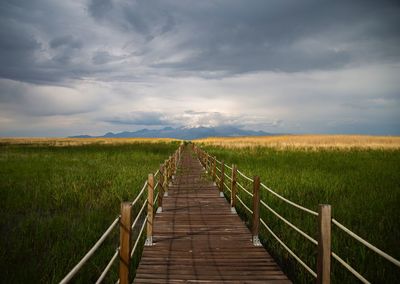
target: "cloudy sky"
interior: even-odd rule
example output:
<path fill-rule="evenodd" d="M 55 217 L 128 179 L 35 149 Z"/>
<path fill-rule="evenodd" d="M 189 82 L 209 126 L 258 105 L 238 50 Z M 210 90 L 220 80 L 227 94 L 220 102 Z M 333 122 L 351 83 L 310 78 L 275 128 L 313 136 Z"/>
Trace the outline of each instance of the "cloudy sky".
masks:
<path fill-rule="evenodd" d="M 98 135 L 110 131 L 131 131 L 143 128 L 155 129 L 170 126 L 195 126 L 236 125 L 243 128 L 279 133 L 350 133 L 400 135 L 400 1 L 316 0 L 262 0 L 258 1 L 220 0 L 189 1 L 185 0 L 77 0 L 65 1 L 43 0 L 1 0 L 0 5 L 0 136 L 64 136 L 80 134 Z"/>

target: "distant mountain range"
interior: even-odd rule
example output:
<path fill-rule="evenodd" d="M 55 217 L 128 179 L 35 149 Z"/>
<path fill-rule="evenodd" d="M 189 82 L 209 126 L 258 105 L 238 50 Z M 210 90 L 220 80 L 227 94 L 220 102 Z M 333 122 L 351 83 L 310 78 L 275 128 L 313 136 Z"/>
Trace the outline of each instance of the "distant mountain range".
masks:
<path fill-rule="evenodd" d="M 86 135 L 70 136 L 70 138 L 173 138 L 186 140 L 190 140 L 203 138 L 210 137 L 226 137 L 249 136 L 263 136 L 272 135 L 272 134 L 262 131 L 243 130 L 236 127 L 230 126 L 219 126 L 217 127 L 196 127 L 192 128 L 182 127 L 177 128 L 167 127 L 158 130 L 154 130 L 144 129 L 133 132 L 123 131 L 125 132 L 115 133 L 109 132 L 102 136 L 94 136 Z"/>

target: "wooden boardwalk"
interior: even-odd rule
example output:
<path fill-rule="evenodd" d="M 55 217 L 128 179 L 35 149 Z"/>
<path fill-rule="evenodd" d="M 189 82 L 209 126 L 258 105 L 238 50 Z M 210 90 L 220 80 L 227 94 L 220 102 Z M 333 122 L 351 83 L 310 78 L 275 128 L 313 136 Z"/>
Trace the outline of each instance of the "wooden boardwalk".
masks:
<path fill-rule="evenodd" d="M 237 214 L 231 213 L 230 207 L 225 198 L 219 197 L 219 192 L 216 185 L 208 179 L 201 164 L 189 147 L 185 147 L 173 184 L 169 188 L 168 196 L 163 198 L 163 212 L 156 214 L 154 219 L 153 246 L 145 247 L 136 275 L 134 283 L 291 283 L 276 263 L 263 247 L 253 247 L 251 233 Z"/>

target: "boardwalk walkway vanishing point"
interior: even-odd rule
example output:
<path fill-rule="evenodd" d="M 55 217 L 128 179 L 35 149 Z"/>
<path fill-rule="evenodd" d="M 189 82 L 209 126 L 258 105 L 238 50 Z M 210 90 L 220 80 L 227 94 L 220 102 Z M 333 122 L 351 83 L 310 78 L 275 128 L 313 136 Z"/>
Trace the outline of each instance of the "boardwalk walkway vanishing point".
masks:
<path fill-rule="evenodd" d="M 291 283 L 273 259 L 263 247 L 253 245 L 251 233 L 237 214 L 231 212 L 231 208 L 225 198 L 221 198 L 217 186 L 207 176 L 205 170 L 191 148 L 186 146 L 183 152 L 173 181 L 169 188 L 168 195 L 163 198 L 162 212 L 155 215 L 153 237 L 153 245 L 145 247 L 136 275 L 134 283 L 278 283 Z"/>

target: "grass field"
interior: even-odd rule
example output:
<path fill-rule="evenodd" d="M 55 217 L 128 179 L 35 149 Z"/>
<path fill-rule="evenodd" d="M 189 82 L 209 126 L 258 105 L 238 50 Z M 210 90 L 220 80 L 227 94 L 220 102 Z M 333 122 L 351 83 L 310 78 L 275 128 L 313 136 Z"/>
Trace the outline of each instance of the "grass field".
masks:
<path fill-rule="evenodd" d="M 119 213 L 120 201 L 133 199 L 149 173 L 155 170 L 180 144 L 168 139 L 0 139 L 0 283 L 57 283 L 77 262 L 99 237 Z M 318 203 L 328 203 L 332 205 L 334 218 L 358 234 L 396 258 L 400 259 L 400 143 L 398 137 L 334 136 L 288 136 L 264 138 L 217 138 L 202 140 L 205 149 L 230 164 L 236 163 L 241 171 L 250 176 L 257 174 L 261 176 L 261 181 L 287 198 L 316 211 Z M 333 229 L 333 247 L 336 252 L 373 282 L 395 283 L 400 277 L 399 270 L 367 250 L 339 231 Z M 278 235 L 308 264 L 314 269 L 316 256 L 315 247 L 269 213 L 262 210 L 262 216 Z M 113 253 L 118 242 L 117 231 L 103 246 L 77 276 L 76 283 L 91 283 L 95 281 Z M 317 225 L 315 217 L 304 214 L 263 191 L 261 196 L 271 207 L 315 238 Z M 264 230 L 262 234 L 264 244 L 296 282 L 307 283 L 313 280 Z M 334 283 L 355 283 L 355 279 L 333 261 Z M 115 268 L 105 283 L 112 283 L 116 277 Z M 241 195 L 250 205 L 250 200 Z M 244 209 L 239 211 L 246 217 Z"/>
<path fill-rule="evenodd" d="M 343 150 L 354 149 L 400 149 L 400 136 L 377 136 L 355 135 L 286 135 L 284 136 L 272 136 L 250 137 L 243 137 L 209 138 L 196 140 L 196 142 L 211 145 L 234 149 L 239 148 L 267 147 L 278 150 L 297 149 L 309 150 L 330 149 L 339 149 Z"/>
<path fill-rule="evenodd" d="M 283 137 L 244 139 L 246 143 L 238 143 L 244 138 L 201 139 L 205 150 L 230 164 L 235 163 L 241 171 L 251 177 L 257 175 L 261 176 L 261 181 L 285 197 L 313 210 L 317 210 L 317 206 L 322 203 L 331 204 L 334 218 L 370 242 L 400 260 L 400 159 L 399 138 L 376 137 L 369 145 L 365 142 L 368 138 L 357 139 L 346 137 L 329 142 L 324 135 L 319 141 L 317 136 L 307 136 L 296 137 Z M 379 257 L 337 229 L 333 227 L 333 250 L 374 283 L 396 283 L 400 277 L 400 269 Z M 261 214 L 277 235 L 314 270 L 316 266 L 316 253 L 315 246 L 270 213 L 262 209 Z M 317 239 L 317 221 L 316 217 L 303 213 L 262 190 L 260 197 L 276 211 Z M 293 260 L 267 232 L 262 231 L 263 242 L 269 250 L 296 282 L 305 283 L 313 282 L 313 278 Z M 358 281 L 333 260 L 333 283 L 353 283 Z M 250 199 L 241 193 L 241 197 L 251 206 Z M 240 213 L 246 218 L 246 213 L 243 208 Z M 246 181 L 240 180 L 246 185 Z M 247 185 L 251 191 L 251 185 Z"/>
<path fill-rule="evenodd" d="M 179 143 L 171 140 L 116 139 L 100 141 L 95 139 L 44 139 L 26 140 L 0 139 L 0 283 L 58 283 L 97 240 L 119 213 L 120 201 L 132 200 L 141 188 L 149 172 L 155 171 L 162 162 L 175 151 Z M 78 275 L 75 283 L 94 283 L 115 250 L 118 242 L 118 229 Z M 114 283 L 117 277 L 113 271 L 114 282 L 110 278 L 104 283 Z"/>

